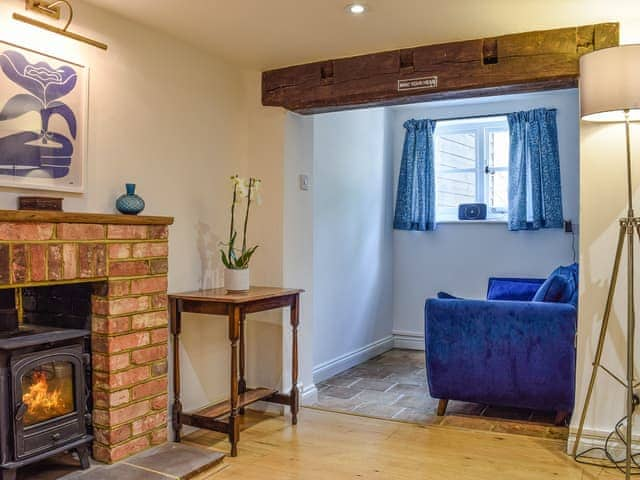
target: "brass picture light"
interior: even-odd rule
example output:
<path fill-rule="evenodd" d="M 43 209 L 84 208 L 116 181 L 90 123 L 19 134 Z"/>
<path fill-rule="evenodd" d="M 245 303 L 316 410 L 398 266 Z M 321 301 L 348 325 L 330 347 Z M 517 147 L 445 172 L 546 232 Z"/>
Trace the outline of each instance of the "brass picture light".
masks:
<path fill-rule="evenodd" d="M 60 7 L 64 5 L 68 10 L 68 18 L 64 27 L 60 28 L 24 15 L 17 13 L 13 13 L 14 19 L 42 29 L 80 41 L 101 49 L 107 50 L 107 45 L 103 43 L 67 30 L 73 19 L 73 10 L 72 6 L 68 0 L 57 0 L 53 1 L 41 0 L 25 0 L 26 9 L 56 19 L 60 19 Z"/>

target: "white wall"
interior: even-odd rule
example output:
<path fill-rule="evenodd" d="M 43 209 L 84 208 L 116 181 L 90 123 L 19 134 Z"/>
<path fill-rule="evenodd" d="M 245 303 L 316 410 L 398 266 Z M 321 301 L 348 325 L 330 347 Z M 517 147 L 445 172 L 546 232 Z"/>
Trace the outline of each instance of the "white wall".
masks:
<path fill-rule="evenodd" d="M 299 381 L 302 387 L 303 399 L 304 403 L 314 403 L 317 396 L 313 378 L 314 318 L 313 252 L 314 248 L 313 212 L 314 190 L 301 190 L 299 186 L 299 175 L 304 174 L 313 179 L 314 167 L 313 163 L 314 121 L 313 116 L 302 116 L 289 112 L 285 121 L 286 134 L 284 166 L 284 266 L 283 284 L 304 289 L 305 293 L 301 297 L 299 339 L 300 366 Z M 290 372 L 288 359 L 291 352 L 291 340 L 290 329 L 286 328 L 283 340 L 285 383 L 290 377 Z M 285 323 L 289 320 L 285 313 Z"/>
<path fill-rule="evenodd" d="M 256 72 L 246 72 L 244 77 L 245 95 L 245 124 L 241 127 L 245 134 L 247 166 L 248 175 L 262 179 L 262 191 L 263 203 L 253 210 L 249 224 L 249 235 L 252 244 L 260 245 L 251 262 L 251 284 L 256 285 L 283 285 L 283 229 L 284 145 L 282 141 L 285 137 L 285 110 L 277 108 L 262 108 L 261 103 L 261 75 Z M 283 333 L 282 312 L 276 310 L 247 316 L 247 383 L 251 386 L 261 385 L 276 388 L 283 387 L 283 364 L 290 363 L 289 357 L 284 358 L 281 346 Z"/>
<path fill-rule="evenodd" d="M 256 282 L 279 284 L 282 279 L 282 172 L 273 166 L 283 159 L 284 111 L 258 108 L 256 75 L 249 74 L 187 44 L 156 31 L 80 2 L 74 2 L 75 15 L 72 29 L 105 42 L 110 46 L 107 52 L 15 21 L 10 18 L 13 11 L 24 12 L 24 1 L 8 0 L 0 3 L 0 23 L 2 39 L 88 66 L 90 73 L 87 192 L 83 195 L 65 194 L 64 210 L 113 213 L 115 199 L 124 191 L 124 182 L 134 182 L 147 203 L 145 214 L 175 216 L 175 222 L 170 231 L 169 291 L 175 292 L 219 286 L 222 280 L 222 271 L 217 251 L 219 242 L 228 234 L 229 176 L 235 173 L 246 175 L 249 171 L 265 180 L 265 204 L 255 214 L 251 240 L 262 245 L 252 265 Z M 185 408 L 192 408 L 227 396 L 229 352 L 225 319 L 196 315 L 185 315 L 182 349 L 182 379 Z M 248 364 L 251 379 L 278 386 L 281 380 L 281 328 L 278 320 L 275 326 L 267 315 L 266 322 L 253 322 L 248 334 L 250 344 Z M 1 189 L 0 208 L 16 209 L 16 197 L 25 191 Z M 39 191 L 35 194 L 57 194 Z"/>
<path fill-rule="evenodd" d="M 392 218 L 391 164 L 388 147 L 387 116 L 385 109 L 374 109 L 317 115 L 314 120 L 314 260 L 313 264 L 314 306 L 314 340 L 313 344 L 314 378 L 317 381 L 390 347 L 392 323 L 391 318 L 393 297 L 391 276 L 392 248 L 391 222 Z"/>
<path fill-rule="evenodd" d="M 394 331 L 397 346 L 409 348 L 424 348 L 424 304 L 426 298 L 434 297 L 438 291 L 446 291 L 457 296 L 472 298 L 485 298 L 488 276 L 520 276 L 545 278 L 557 265 L 573 263 L 572 236 L 560 230 L 544 230 L 532 232 L 509 232 L 505 223 L 439 224 L 436 231 L 430 232 L 393 231 L 393 251 Z M 557 108 L 557 115 L 560 155 L 564 217 L 578 224 L 578 169 L 578 97 L 576 89 L 554 92 L 470 100 L 460 100 L 393 108 L 394 170 L 394 194 L 396 190 L 405 131 L 402 123 L 411 118 L 459 118 L 467 116 L 497 114 L 542 107 Z"/>

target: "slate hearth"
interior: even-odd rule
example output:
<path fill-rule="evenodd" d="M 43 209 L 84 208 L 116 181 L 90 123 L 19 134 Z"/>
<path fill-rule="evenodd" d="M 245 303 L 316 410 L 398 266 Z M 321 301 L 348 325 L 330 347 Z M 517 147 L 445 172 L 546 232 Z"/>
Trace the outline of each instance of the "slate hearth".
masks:
<path fill-rule="evenodd" d="M 92 373 L 91 389 L 93 393 L 92 419 L 94 440 L 93 455 L 99 461 L 113 463 L 167 441 L 167 381 L 168 323 L 167 301 L 168 227 L 174 220 L 168 217 L 158 217 L 27 211 L 0 211 L 0 291 L 22 291 L 25 321 L 59 327 L 89 330 Z M 6 327 L 7 319 L 0 303 L 0 324 Z"/>
<path fill-rule="evenodd" d="M 39 470 L 38 466 L 28 467 L 19 473 L 17 480 L 187 480 L 193 478 L 202 478 L 201 473 L 205 476 L 221 463 L 224 457 L 223 453 L 199 447 L 182 444 L 169 443 L 154 448 L 111 466 L 96 465 L 86 472 L 74 471 L 73 464 L 78 462 L 69 455 L 63 455 L 49 459 Z"/>
<path fill-rule="evenodd" d="M 153 450 L 147 451 L 137 455 L 127 460 L 126 463 L 131 466 L 148 471 L 155 471 L 175 479 L 185 480 L 207 470 L 220 463 L 223 459 L 225 455 L 223 453 L 194 446 L 175 443 L 168 443 Z M 88 475 L 81 480 L 92 480 Z"/>

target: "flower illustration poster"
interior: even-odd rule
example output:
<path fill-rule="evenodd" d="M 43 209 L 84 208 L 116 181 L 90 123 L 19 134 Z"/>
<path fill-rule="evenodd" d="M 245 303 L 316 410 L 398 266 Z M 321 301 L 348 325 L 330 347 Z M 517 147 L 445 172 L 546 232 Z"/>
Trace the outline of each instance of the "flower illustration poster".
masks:
<path fill-rule="evenodd" d="M 84 190 L 84 174 L 86 95 L 86 69 L 82 66 L 0 42 L 0 185 L 18 187 L 80 192 Z"/>

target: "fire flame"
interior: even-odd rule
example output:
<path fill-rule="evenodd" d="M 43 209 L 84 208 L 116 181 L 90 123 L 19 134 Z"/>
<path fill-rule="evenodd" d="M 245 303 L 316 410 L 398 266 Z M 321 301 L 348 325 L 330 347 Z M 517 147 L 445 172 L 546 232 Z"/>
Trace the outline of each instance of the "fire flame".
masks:
<path fill-rule="evenodd" d="M 46 373 L 43 371 L 34 371 L 32 377 L 32 383 L 28 390 L 23 394 L 23 401 L 28 407 L 26 416 L 31 417 L 32 420 L 38 421 L 62 414 L 66 413 L 67 407 L 62 397 L 62 393 L 59 388 L 50 390 Z M 26 417 L 27 423 L 32 423 Z"/>

